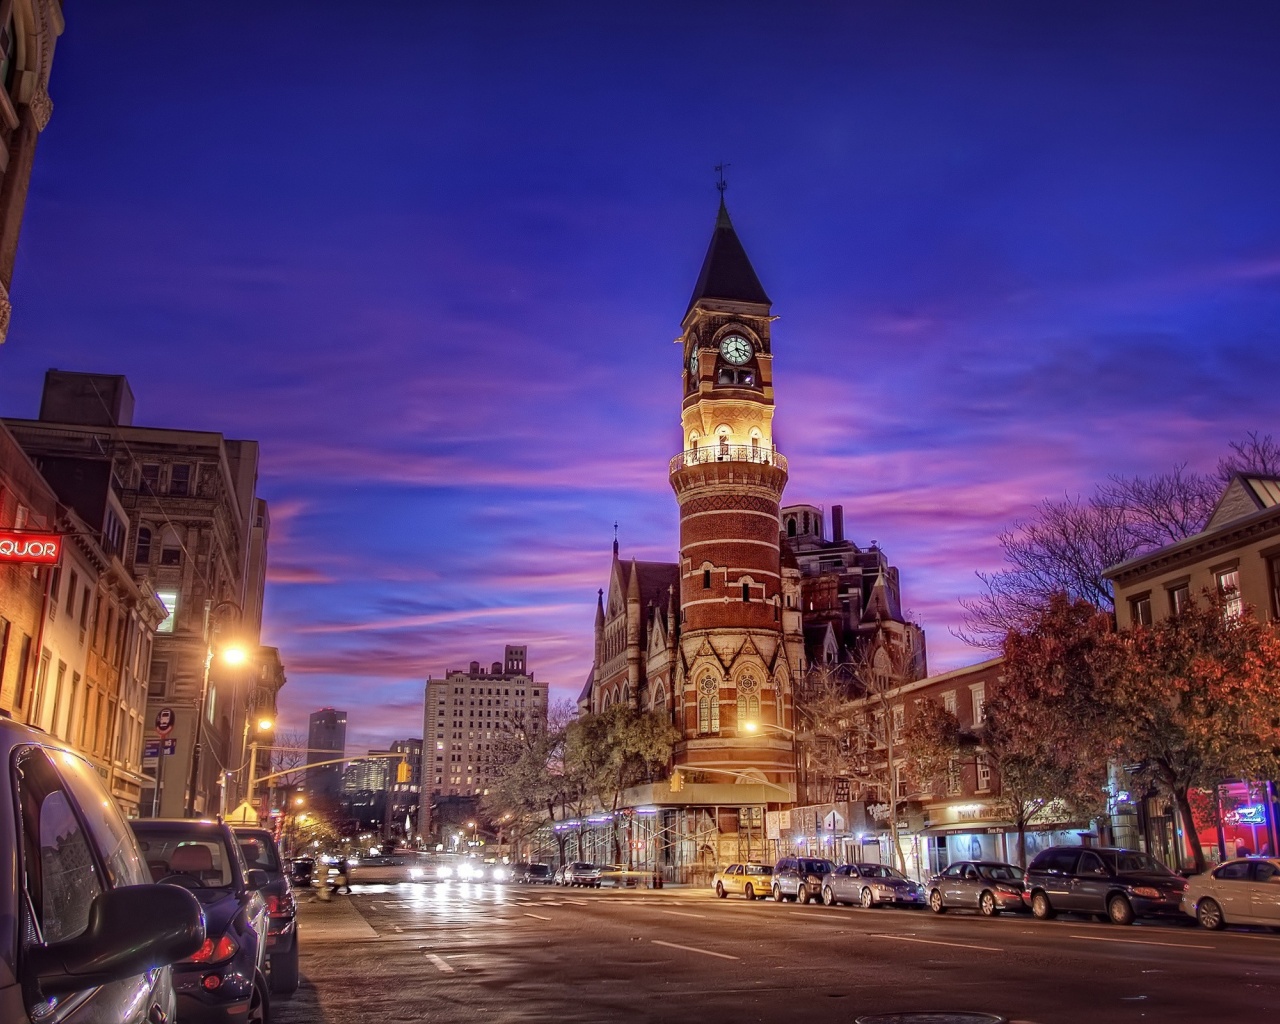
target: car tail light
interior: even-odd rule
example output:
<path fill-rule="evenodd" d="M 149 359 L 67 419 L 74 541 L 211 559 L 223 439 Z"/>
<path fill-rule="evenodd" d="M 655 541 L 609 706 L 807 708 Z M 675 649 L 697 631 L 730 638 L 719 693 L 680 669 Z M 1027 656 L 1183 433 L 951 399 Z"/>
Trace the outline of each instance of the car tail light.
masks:
<path fill-rule="evenodd" d="M 1132 889 L 1134 895 L 1147 898 L 1160 898 L 1162 894 L 1160 891 L 1154 888 L 1145 886 L 1139 886 Z"/>
<path fill-rule="evenodd" d="M 269 916 L 286 916 L 294 913 L 295 905 L 291 892 L 286 892 L 283 896 L 267 895 L 266 900 Z"/>
<path fill-rule="evenodd" d="M 230 959 L 238 950 L 238 945 L 232 937 L 225 934 L 218 939 L 206 938 L 200 949 L 184 962 L 203 964 L 218 964 Z"/>

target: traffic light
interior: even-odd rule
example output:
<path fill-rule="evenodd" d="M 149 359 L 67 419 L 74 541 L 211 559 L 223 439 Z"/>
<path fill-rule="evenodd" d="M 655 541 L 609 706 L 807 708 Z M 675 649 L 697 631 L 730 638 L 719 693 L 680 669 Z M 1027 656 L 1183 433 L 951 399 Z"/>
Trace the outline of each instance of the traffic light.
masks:
<path fill-rule="evenodd" d="M 682 772 L 678 769 L 672 772 L 670 780 L 670 789 L 672 793 L 682 791 L 684 787 L 684 780 Z"/>
<path fill-rule="evenodd" d="M 411 780 L 411 771 L 409 763 L 405 760 L 401 760 L 397 766 L 396 781 L 398 784 L 409 783 Z"/>

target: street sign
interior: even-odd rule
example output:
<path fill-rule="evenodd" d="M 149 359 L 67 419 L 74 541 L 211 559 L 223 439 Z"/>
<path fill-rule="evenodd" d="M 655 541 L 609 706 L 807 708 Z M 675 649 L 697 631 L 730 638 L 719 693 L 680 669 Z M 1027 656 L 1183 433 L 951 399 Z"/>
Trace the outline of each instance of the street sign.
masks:
<path fill-rule="evenodd" d="M 144 758 L 157 758 L 160 753 L 160 740 L 149 740 L 144 743 Z"/>
<path fill-rule="evenodd" d="M 155 727 L 158 734 L 163 738 L 172 730 L 174 722 L 174 713 L 172 709 L 167 707 L 159 710 L 156 715 L 155 722 Z"/>
<path fill-rule="evenodd" d="M 176 739 L 171 738 L 169 739 L 163 739 L 161 747 L 163 755 L 174 755 L 176 752 Z"/>

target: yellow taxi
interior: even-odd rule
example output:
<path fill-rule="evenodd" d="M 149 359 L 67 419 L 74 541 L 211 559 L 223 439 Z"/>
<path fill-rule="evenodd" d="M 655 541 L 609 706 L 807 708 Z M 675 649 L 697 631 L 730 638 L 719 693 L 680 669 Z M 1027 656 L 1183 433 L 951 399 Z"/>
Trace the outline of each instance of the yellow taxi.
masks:
<path fill-rule="evenodd" d="M 718 898 L 726 898 L 730 893 L 741 895 L 750 900 L 762 899 L 770 894 L 772 882 L 772 866 L 755 863 L 734 863 L 716 872 L 713 881 L 713 888 Z"/>

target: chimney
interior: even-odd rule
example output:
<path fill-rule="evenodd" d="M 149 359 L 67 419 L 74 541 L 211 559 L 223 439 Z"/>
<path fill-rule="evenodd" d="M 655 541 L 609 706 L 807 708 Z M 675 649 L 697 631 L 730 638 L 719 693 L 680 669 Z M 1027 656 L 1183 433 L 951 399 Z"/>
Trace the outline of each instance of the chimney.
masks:
<path fill-rule="evenodd" d="M 831 510 L 832 526 L 832 540 L 836 543 L 842 543 L 844 540 L 844 518 L 842 505 L 833 505 Z"/>

